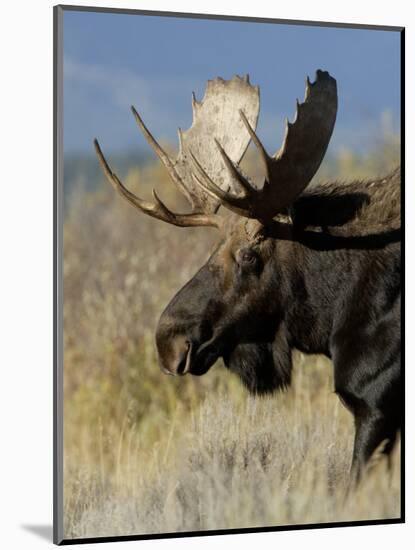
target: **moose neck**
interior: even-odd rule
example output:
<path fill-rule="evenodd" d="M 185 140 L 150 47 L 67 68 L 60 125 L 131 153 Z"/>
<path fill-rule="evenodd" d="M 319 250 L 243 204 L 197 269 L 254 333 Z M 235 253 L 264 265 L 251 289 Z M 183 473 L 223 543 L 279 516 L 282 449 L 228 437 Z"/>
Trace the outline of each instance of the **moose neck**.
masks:
<path fill-rule="evenodd" d="M 323 353 L 330 356 L 330 343 L 335 332 L 341 330 L 344 319 L 353 319 L 354 327 L 365 308 L 370 306 L 373 315 L 382 315 L 384 304 L 389 307 L 389 294 L 393 297 L 400 284 L 400 172 L 397 168 L 386 178 L 372 183 L 356 182 L 340 186 L 335 183 L 316 188 L 303 195 L 290 209 L 291 222 L 275 222 L 268 229 L 268 236 L 275 242 L 274 259 L 274 269 L 277 282 L 275 290 L 282 311 L 287 337 L 291 346 L 309 353 Z M 384 287 L 386 265 L 388 276 L 388 292 L 380 298 L 379 289 Z"/>
<path fill-rule="evenodd" d="M 283 323 L 290 347 L 294 347 L 306 353 L 321 353 L 330 357 L 330 339 L 340 305 L 351 284 L 351 273 L 355 276 L 359 263 L 358 257 L 364 254 L 363 250 L 352 251 L 344 247 L 337 248 L 330 237 L 322 233 L 298 230 L 292 226 L 287 226 L 278 230 L 275 254 L 279 285 L 278 291 L 279 301 L 282 295 Z"/>

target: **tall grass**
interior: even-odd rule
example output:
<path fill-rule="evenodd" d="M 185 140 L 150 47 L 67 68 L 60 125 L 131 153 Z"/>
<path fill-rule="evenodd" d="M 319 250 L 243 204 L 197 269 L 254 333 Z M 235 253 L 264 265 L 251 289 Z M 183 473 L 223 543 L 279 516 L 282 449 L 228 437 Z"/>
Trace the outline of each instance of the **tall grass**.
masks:
<path fill-rule="evenodd" d="M 353 420 L 334 395 L 331 362 L 321 357 L 306 357 L 296 352 L 293 385 L 288 392 L 265 398 L 252 398 L 220 363 L 205 376 L 175 379 L 163 376 L 158 368 L 154 344 L 155 325 L 162 310 L 174 294 L 204 262 L 217 237 L 212 229 L 177 229 L 137 213 L 102 181 L 93 192 L 79 188 L 65 198 L 64 257 L 64 514 L 65 538 L 230 528 L 399 517 L 400 513 L 399 448 L 395 454 L 391 473 L 381 459 L 356 492 L 345 495 L 353 440 Z M 344 153 L 327 161 L 321 168 L 320 177 L 373 176 L 399 161 L 399 143 L 393 136 L 365 159 Z M 158 164 L 130 170 L 124 183 L 146 198 L 155 182 L 166 202 L 176 208 L 185 208 Z M 255 173 L 252 153 L 247 154 L 246 164 Z"/>

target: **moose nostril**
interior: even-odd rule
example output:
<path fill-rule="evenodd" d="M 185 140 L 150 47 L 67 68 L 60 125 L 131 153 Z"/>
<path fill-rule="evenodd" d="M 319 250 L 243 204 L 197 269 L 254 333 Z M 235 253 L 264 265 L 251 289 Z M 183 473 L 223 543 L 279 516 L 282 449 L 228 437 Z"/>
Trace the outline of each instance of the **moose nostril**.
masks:
<path fill-rule="evenodd" d="M 177 374 L 183 374 L 185 369 L 187 356 L 187 352 L 186 354 L 181 360 L 176 370 Z"/>
<path fill-rule="evenodd" d="M 177 374 L 182 375 L 186 373 L 189 370 L 190 366 L 190 362 L 191 350 L 192 346 L 190 342 L 186 342 L 186 348 L 184 353 L 177 367 L 176 372 Z"/>

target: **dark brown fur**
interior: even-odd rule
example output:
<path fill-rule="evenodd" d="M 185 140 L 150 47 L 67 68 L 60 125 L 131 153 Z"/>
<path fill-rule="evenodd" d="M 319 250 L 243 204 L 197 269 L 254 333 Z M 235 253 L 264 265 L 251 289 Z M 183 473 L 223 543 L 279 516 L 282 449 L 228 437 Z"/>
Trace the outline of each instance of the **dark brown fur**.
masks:
<path fill-rule="evenodd" d="M 355 415 L 356 433 L 353 464 L 357 476 L 378 445 L 387 438 L 390 451 L 400 425 L 401 395 L 400 366 L 400 173 L 398 169 L 384 178 L 347 184 L 332 183 L 307 190 L 287 212 L 265 226 L 256 221 L 232 216 L 228 218 L 228 235 L 201 269 L 173 299 L 162 314 L 156 336 L 161 366 L 165 372 L 203 374 L 222 356 L 229 369 L 237 374 L 250 391 L 257 393 L 271 392 L 289 386 L 291 374 L 291 349 L 296 348 L 306 353 L 321 353 L 333 359 L 336 390 L 342 401 Z"/>

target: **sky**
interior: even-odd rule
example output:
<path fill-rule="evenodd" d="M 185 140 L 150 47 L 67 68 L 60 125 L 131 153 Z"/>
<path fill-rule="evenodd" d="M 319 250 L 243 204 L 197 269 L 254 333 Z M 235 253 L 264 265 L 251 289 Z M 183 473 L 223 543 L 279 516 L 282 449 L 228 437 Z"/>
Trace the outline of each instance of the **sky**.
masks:
<path fill-rule="evenodd" d="M 92 140 L 97 136 L 105 151 L 121 152 L 135 148 L 144 150 L 148 147 L 137 127 L 130 110 L 133 103 L 156 138 L 177 144 L 177 127 L 188 128 L 191 124 L 191 92 L 195 91 L 197 99 L 202 99 L 207 80 L 219 76 L 227 79 L 236 74 L 249 74 L 251 83 L 260 85 L 261 107 L 257 131 L 270 152 L 274 153 L 281 145 L 284 118 L 294 119 L 296 98 L 303 99 L 307 74 L 313 81 L 316 69 L 328 70 L 337 80 L 339 100 L 338 116 L 330 147 L 333 151 L 343 147 L 359 150 L 369 149 L 385 130 L 399 131 L 400 111 L 400 34 L 396 31 L 352 29 L 234 21 L 209 20 L 124 14 L 64 11 L 64 153 L 92 153 Z"/>

